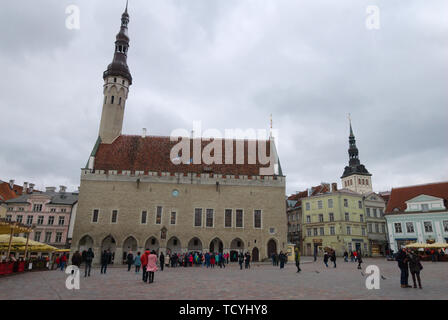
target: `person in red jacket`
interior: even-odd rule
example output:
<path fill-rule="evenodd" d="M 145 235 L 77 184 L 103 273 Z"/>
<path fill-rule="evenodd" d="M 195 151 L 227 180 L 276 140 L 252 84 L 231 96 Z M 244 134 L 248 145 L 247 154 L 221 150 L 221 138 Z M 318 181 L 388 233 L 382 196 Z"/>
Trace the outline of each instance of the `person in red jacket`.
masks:
<path fill-rule="evenodd" d="M 143 275 L 143 279 L 141 280 L 146 283 L 148 279 L 148 275 L 147 268 L 146 268 L 148 264 L 148 257 L 150 254 L 150 253 L 149 249 L 146 249 L 145 253 L 142 255 L 141 260 L 142 271 Z"/>
<path fill-rule="evenodd" d="M 67 257 L 65 253 L 64 253 L 61 258 L 60 261 L 61 272 L 62 271 L 64 271 L 65 265 L 66 267 Z"/>
<path fill-rule="evenodd" d="M 213 269 L 215 265 L 215 256 L 212 252 L 210 260 L 211 266 Z"/>

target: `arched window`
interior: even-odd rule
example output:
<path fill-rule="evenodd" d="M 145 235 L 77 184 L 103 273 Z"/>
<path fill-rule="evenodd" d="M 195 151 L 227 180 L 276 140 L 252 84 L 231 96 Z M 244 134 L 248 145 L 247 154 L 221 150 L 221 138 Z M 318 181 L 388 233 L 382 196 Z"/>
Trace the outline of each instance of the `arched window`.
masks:
<path fill-rule="evenodd" d="M 111 96 L 111 104 L 114 104 L 114 96 Z"/>

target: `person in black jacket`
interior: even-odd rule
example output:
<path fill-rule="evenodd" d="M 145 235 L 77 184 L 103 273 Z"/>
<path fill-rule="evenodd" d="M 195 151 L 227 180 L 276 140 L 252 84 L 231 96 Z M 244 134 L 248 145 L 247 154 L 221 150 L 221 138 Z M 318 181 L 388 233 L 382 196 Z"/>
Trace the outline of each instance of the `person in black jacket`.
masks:
<path fill-rule="evenodd" d="M 132 253 L 132 251 L 128 251 L 130 252 L 127 254 L 126 260 L 128 267 L 128 272 L 129 272 L 134 262 L 134 257 Z"/>
<path fill-rule="evenodd" d="M 408 253 L 409 265 L 409 269 L 411 273 L 413 282 L 414 288 L 417 288 L 416 282 L 416 278 L 417 278 L 418 284 L 420 289 L 422 289 L 420 274 L 420 272 L 423 268 L 423 267 L 420 261 L 420 257 L 418 253 L 410 252 Z"/>
<path fill-rule="evenodd" d="M 410 288 L 412 287 L 408 285 L 409 271 L 409 264 L 408 266 L 409 259 L 407 254 L 404 248 L 397 253 L 396 259 L 398 263 L 398 267 L 400 268 L 401 275 L 400 279 L 401 287 L 404 288 Z"/>
<path fill-rule="evenodd" d="M 82 261 L 82 257 L 80 253 L 78 252 L 80 251 L 76 251 L 72 257 L 72 265 L 74 265 L 78 267 L 79 269 Z"/>
<path fill-rule="evenodd" d="M 244 256 L 242 252 L 240 252 L 238 259 L 239 264 L 240 266 L 240 270 L 242 270 L 242 268 L 244 260 Z"/>
<path fill-rule="evenodd" d="M 160 264 L 160 268 L 162 272 L 163 271 L 165 262 L 165 257 L 162 251 L 160 254 L 159 260 Z"/>
<path fill-rule="evenodd" d="M 111 255 L 109 250 L 104 250 L 103 254 L 101 256 L 101 274 L 106 274 L 107 268 Z"/>
<path fill-rule="evenodd" d="M 334 268 L 336 268 L 336 255 L 335 250 L 332 250 L 330 254 L 330 258 L 333 263 L 334 263 Z"/>
<path fill-rule="evenodd" d="M 85 277 L 89 276 L 90 278 L 91 267 L 94 256 L 94 254 L 91 248 L 90 247 L 86 253 L 85 258 Z"/>

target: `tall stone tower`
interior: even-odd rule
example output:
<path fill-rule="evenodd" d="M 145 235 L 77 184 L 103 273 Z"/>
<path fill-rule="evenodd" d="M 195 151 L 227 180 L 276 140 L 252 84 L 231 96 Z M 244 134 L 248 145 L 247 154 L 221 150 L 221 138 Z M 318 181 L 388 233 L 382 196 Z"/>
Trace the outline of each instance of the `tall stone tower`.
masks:
<path fill-rule="evenodd" d="M 362 194 L 372 192 L 371 174 L 367 170 L 364 165 L 361 164 L 359 158 L 359 152 L 356 143 L 355 137 L 353 133 L 352 125 L 350 119 L 350 126 L 349 147 L 348 151 L 349 155 L 349 166 L 346 166 L 343 174 L 341 178 L 342 182 L 342 187 Z"/>
<path fill-rule="evenodd" d="M 115 50 L 112 63 L 108 65 L 107 69 L 103 74 L 104 84 L 104 88 L 103 92 L 104 96 L 103 107 L 99 132 L 99 137 L 102 143 L 109 144 L 113 142 L 121 134 L 126 100 L 128 95 L 129 87 L 132 83 L 132 77 L 127 62 L 127 55 L 129 47 L 128 25 L 129 21 L 129 17 L 126 3 L 126 8 L 121 18 L 121 27 L 119 32 L 116 37 L 115 46 Z"/>

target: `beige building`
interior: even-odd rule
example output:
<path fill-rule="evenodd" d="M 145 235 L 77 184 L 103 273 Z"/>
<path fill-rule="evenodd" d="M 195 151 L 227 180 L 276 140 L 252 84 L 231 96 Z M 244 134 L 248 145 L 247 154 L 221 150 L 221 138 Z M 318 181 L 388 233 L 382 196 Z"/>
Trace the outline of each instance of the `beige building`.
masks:
<path fill-rule="evenodd" d="M 366 217 L 368 237 L 370 250 L 369 255 L 372 256 L 380 256 L 385 255 L 387 248 L 388 250 L 387 237 L 387 233 L 386 220 L 384 214 L 386 206 L 385 201 L 379 194 L 372 192 L 373 193 L 366 194 L 364 200 L 364 204 L 366 213 Z"/>
<path fill-rule="evenodd" d="M 122 25 L 116 41 L 114 59 L 104 74 L 104 101 L 99 136 L 81 177 L 79 200 L 73 234 L 71 251 L 93 248 L 95 255 L 95 263 L 99 261 L 101 252 L 106 249 L 112 250 L 115 263 L 121 263 L 127 252 L 148 249 L 166 252 L 209 251 L 235 253 L 241 251 L 250 252 L 254 261 L 266 259 L 274 252 L 285 251 L 287 246 L 287 224 L 285 214 L 285 178 L 278 163 L 273 139 L 262 141 L 228 139 L 209 142 L 198 139 L 180 138 L 185 148 L 173 155 L 173 151 L 179 144 L 179 139 L 156 136 L 130 136 L 121 134 L 125 103 L 132 78 L 126 61 L 129 44 L 127 32 L 129 17 L 126 9 L 122 16 Z M 207 152 L 212 156 L 213 162 L 202 160 L 198 164 L 195 146 L 199 146 L 199 158 Z M 270 161 L 267 165 L 259 156 L 264 152 Z"/>

